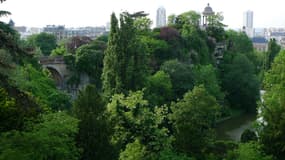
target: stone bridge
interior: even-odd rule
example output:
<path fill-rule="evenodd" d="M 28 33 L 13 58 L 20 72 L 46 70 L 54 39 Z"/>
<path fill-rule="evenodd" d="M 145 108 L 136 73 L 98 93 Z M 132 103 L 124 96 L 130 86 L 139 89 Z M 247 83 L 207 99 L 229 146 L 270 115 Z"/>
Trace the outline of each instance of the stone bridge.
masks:
<path fill-rule="evenodd" d="M 55 81 L 56 85 L 59 89 L 66 89 L 66 81 L 70 74 L 70 72 L 67 68 L 67 66 L 64 61 L 64 59 L 62 56 L 50 57 L 44 56 L 46 57 L 41 57 L 39 58 L 39 62 L 42 66 L 50 71 L 52 75 L 52 77 Z"/>
<path fill-rule="evenodd" d="M 88 75 L 84 73 L 80 73 L 79 78 L 79 84 L 75 85 L 67 85 L 67 81 L 70 77 L 72 73 L 68 70 L 67 66 L 65 63 L 64 58 L 63 56 L 59 56 L 53 57 L 46 56 L 44 57 L 40 57 L 39 60 L 39 64 L 40 64 L 45 68 L 49 70 L 55 82 L 58 89 L 63 90 L 64 90 L 71 95 L 72 98 L 76 98 L 79 90 L 83 88 L 88 84 L 90 83 Z"/>

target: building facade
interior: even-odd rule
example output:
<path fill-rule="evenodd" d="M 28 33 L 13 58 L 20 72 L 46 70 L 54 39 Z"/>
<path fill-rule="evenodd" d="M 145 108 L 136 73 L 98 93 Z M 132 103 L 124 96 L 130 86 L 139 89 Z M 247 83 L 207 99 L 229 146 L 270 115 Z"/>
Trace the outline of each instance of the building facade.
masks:
<path fill-rule="evenodd" d="M 159 7 L 157 10 L 156 23 L 156 27 L 158 27 L 158 28 L 166 26 L 166 11 L 164 7 Z"/>
<path fill-rule="evenodd" d="M 263 37 L 255 37 L 253 38 L 252 39 L 253 46 L 257 51 L 261 52 L 265 52 L 268 51 L 268 41 Z"/>
<path fill-rule="evenodd" d="M 78 36 L 82 37 L 84 36 L 92 38 L 90 39 L 94 39 L 97 37 L 106 33 L 106 27 L 102 26 L 103 27 L 89 27 L 71 28 L 65 28 L 65 26 L 59 25 L 60 26 L 52 25 L 46 25 L 48 26 L 44 27 L 43 32 L 44 32 L 52 34 L 56 36 L 57 40 L 60 40 L 69 38 Z"/>
<path fill-rule="evenodd" d="M 57 25 L 59 26 L 55 25 L 47 25 L 47 26 L 43 28 L 43 32 L 55 35 L 57 39 L 58 40 L 62 40 L 64 38 L 65 26 L 63 25 Z"/>

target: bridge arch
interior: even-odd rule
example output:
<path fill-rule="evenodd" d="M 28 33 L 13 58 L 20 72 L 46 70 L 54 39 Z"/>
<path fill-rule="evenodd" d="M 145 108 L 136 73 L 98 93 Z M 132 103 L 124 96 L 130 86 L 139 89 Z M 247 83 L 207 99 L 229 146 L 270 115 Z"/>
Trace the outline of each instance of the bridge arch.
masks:
<path fill-rule="evenodd" d="M 64 89 L 64 79 L 63 77 L 57 69 L 51 66 L 45 66 L 46 70 L 47 68 L 51 74 L 53 80 L 54 80 L 57 87 L 62 89 L 63 87 Z"/>

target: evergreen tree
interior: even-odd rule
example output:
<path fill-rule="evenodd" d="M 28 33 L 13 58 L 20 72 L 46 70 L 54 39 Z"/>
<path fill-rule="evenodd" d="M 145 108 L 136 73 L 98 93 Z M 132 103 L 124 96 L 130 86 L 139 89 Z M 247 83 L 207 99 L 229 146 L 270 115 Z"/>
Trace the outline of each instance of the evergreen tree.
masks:
<path fill-rule="evenodd" d="M 112 153 L 109 151 L 112 151 L 111 145 L 109 143 L 109 131 L 107 126 L 105 117 L 103 113 L 105 109 L 103 102 L 100 95 L 98 93 L 95 86 L 89 84 L 84 91 L 80 93 L 77 99 L 74 104 L 74 110 L 75 114 L 80 121 L 79 124 L 78 145 L 83 149 L 82 157 L 81 158 L 85 160 L 90 160 L 94 159 L 99 160 L 111 159 Z"/>
<path fill-rule="evenodd" d="M 134 84 L 126 83 L 127 82 L 131 82 L 132 78 L 132 74 L 134 67 L 135 63 L 133 58 L 132 56 L 134 49 L 135 49 L 133 45 L 135 28 L 133 26 L 133 21 L 131 17 L 130 17 L 128 13 L 122 13 L 120 16 L 120 22 L 119 41 L 119 45 L 121 48 L 121 52 L 117 53 L 118 55 L 119 65 L 120 73 L 122 81 L 122 87 L 125 89 L 129 88 Z"/>
<path fill-rule="evenodd" d="M 270 39 L 268 46 L 268 50 L 266 54 L 265 65 L 265 69 L 267 70 L 271 68 L 271 64 L 272 64 L 275 57 L 276 57 L 279 52 L 281 48 L 282 47 L 278 45 L 275 39 Z"/>
<path fill-rule="evenodd" d="M 103 91 L 106 97 L 109 97 L 115 93 L 120 92 L 121 90 L 121 80 L 118 63 L 118 59 L 121 58 L 116 54 L 120 53 L 120 50 L 118 42 L 119 42 L 119 38 L 118 31 L 119 33 L 118 21 L 115 15 L 115 13 L 114 12 L 111 16 L 111 28 L 109 37 L 108 42 L 108 46 L 105 52 L 104 60 L 104 64 L 102 76 L 102 85 Z"/>
<path fill-rule="evenodd" d="M 147 61 L 145 51 L 145 46 L 141 42 L 138 35 L 138 30 L 134 23 L 136 17 L 126 12 L 120 15 L 120 28 L 118 27 L 118 23 L 116 18 L 114 14 L 112 14 L 111 23 L 111 30 L 109 38 L 107 50 L 106 49 L 104 60 L 104 67 L 102 76 L 103 82 L 103 91 L 106 97 L 109 97 L 115 93 L 127 92 L 129 90 L 136 90 L 141 89 L 144 85 L 147 72 Z"/>
<path fill-rule="evenodd" d="M 235 53 L 237 54 L 227 54 L 224 58 L 224 62 L 221 66 L 222 80 L 222 87 L 225 93 L 227 93 L 225 97 L 228 101 L 231 107 L 236 108 L 242 109 L 248 112 L 255 112 L 257 104 L 256 103 L 259 97 L 259 82 L 255 72 L 253 63 L 243 54 Z"/>
<path fill-rule="evenodd" d="M 143 45 L 140 39 L 139 33 L 139 29 L 138 28 L 134 23 L 137 17 L 136 18 L 136 13 L 132 14 L 130 14 L 126 12 L 125 12 L 120 15 L 120 24 L 119 45 L 121 48 L 121 52 L 117 54 L 119 55 L 118 60 L 120 61 L 119 65 L 121 76 L 122 82 L 122 86 L 125 91 L 132 90 L 136 90 L 141 89 L 144 85 L 145 80 L 147 71 L 147 61 L 145 51 L 146 46 Z"/>

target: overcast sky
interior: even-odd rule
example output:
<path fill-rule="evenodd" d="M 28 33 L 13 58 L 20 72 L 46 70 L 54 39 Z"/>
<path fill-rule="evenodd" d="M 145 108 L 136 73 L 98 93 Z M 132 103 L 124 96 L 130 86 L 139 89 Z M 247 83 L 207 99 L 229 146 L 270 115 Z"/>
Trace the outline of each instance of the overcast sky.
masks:
<path fill-rule="evenodd" d="M 106 25 L 110 18 L 111 12 L 119 13 L 123 11 L 135 12 L 136 11 L 143 11 L 150 13 L 149 18 L 151 18 L 155 24 L 156 11 L 158 7 L 162 6 L 166 9 L 167 15 L 172 14 L 179 14 L 191 10 L 202 12 L 208 2 L 215 12 L 223 12 L 224 18 L 224 24 L 227 24 L 231 28 L 241 28 L 243 24 L 243 12 L 251 9 L 254 13 L 254 27 L 285 27 L 285 0 L 6 0 L 6 2 L 0 4 L 0 10 L 5 10 L 9 11 L 13 14 L 7 18 L 1 18 L 2 21 L 7 21 L 12 18 L 16 25 L 16 26 L 43 27 L 48 24 L 61 25 L 68 27 L 93 26 L 99 26 Z"/>

